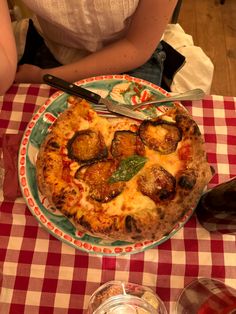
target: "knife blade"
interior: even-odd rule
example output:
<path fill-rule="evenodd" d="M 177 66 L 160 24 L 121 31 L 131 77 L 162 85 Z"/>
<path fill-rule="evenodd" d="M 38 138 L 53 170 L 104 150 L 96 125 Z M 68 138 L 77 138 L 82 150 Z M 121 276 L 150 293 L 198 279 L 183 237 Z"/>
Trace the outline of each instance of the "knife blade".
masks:
<path fill-rule="evenodd" d="M 99 106 L 99 105 L 103 106 L 103 111 L 104 109 L 104 105 L 108 111 L 121 115 L 140 120 L 142 120 L 151 119 L 141 111 L 137 112 L 133 111 L 119 103 L 115 103 L 105 98 L 102 98 L 101 96 L 82 87 L 72 83 L 70 83 L 60 78 L 54 76 L 50 74 L 45 74 L 43 77 L 43 81 L 47 84 L 53 87 L 61 90 L 69 94 L 73 95 L 78 96 L 94 104 Z"/>

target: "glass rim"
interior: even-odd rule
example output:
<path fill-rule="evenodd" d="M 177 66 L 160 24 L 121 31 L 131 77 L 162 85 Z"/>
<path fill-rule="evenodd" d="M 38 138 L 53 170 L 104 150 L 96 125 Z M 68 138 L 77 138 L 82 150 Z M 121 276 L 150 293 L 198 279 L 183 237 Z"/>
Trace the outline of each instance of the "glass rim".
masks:
<path fill-rule="evenodd" d="M 136 305 L 139 308 L 145 309 L 147 312 L 148 313 L 153 314 L 157 314 L 158 309 L 156 309 L 149 303 L 145 300 L 139 297 L 131 295 L 124 295 L 120 294 L 111 297 L 106 300 L 95 310 L 93 314 L 99 314 L 100 312 L 105 310 L 105 311 L 109 310 L 109 308 L 110 306 L 112 310 L 112 306 L 119 305 L 121 302 L 127 305 L 135 306 Z M 134 305 L 133 303 L 129 304 L 129 302 L 136 302 L 136 304 Z M 163 308 L 164 305 L 163 303 L 163 307 L 161 303 L 160 303 Z M 120 304 L 121 306 L 124 304 Z"/>
<path fill-rule="evenodd" d="M 157 314 L 159 310 L 159 307 L 163 312 L 163 314 L 168 314 L 167 310 L 164 303 L 161 299 L 158 294 L 149 287 L 145 286 L 141 284 L 123 281 L 124 280 L 118 281 L 120 280 L 113 280 L 104 283 L 95 290 L 90 297 L 89 300 L 88 311 L 93 301 L 97 294 L 107 287 L 114 285 L 121 287 L 124 290 L 119 293 L 120 294 L 112 295 L 109 297 L 95 309 L 93 313 L 95 314 L 99 314 L 104 308 L 104 307 L 109 305 L 110 302 L 110 306 L 114 306 L 120 302 L 128 302 L 125 304 L 129 305 L 128 301 L 129 302 L 134 302 L 138 303 L 139 307 L 145 309 L 151 314 Z M 157 309 L 150 303 L 146 300 L 140 296 L 127 293 L 126 292 L 126 288 L 129 284 L 130 285 L 136 286 L 142 288 L 144 293 L 146 292 L 151 293 L 158 303 L 158 307 Z"/>

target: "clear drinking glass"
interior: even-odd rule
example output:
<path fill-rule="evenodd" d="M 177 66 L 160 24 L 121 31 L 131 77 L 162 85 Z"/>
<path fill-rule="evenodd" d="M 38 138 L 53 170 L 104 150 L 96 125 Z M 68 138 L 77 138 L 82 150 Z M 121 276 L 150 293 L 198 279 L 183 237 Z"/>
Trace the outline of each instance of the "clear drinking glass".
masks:
<path fill-rule="evenodd" d="M 226 285 L 222 282 L 214 279 L 206 278 L 198 278 L 185 287 L 181 293 L 177 301 L 175 314 L 236 314 L 236 290 Z"/>
<path fill-rule="evenodd" d="M 166 308 L 161 300 L 150 288 L 146 287 L 136 284 L 132 283 L 128 283 L 120 281 L 111 281 L 104 284 L 97 289 L 92 295 L 90 299 L 87 313 L 90 314 L 112 314 L 167 314 Z"/>

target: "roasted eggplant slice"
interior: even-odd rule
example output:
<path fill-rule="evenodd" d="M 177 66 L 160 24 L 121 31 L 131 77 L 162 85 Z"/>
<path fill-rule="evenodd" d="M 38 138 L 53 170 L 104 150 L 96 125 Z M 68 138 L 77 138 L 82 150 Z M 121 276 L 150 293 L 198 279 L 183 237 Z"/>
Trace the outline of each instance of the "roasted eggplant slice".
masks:
<path fill-rule="evenodd" d="M 175 123 L 165 121 L 160 119 L 156 119 L 158 120 L 152 121 L 146 120 L 141 123 L 139 130 L 139 134 L 144 144 L 150 148 L 159 152 L 163 154 L 169 154 L 175 151 L 179 141 L 181 140 L 182 135 L 180 130 Z"/>
<path fill-rule="evenodd" d="M 176 191 L 176 181 L 174 177 L 167 171 L 164 168 L 157 164 L 155 164 L 144 170 L 146 171 L 138 178 L 138 187 L 141 192 L 145 195 L 151 198 L 154 202 L 158 202 L 159 203 L 163 201 L 171 200 L 174 196 Z"/>
<path fill-rule="evenodd" d="M 119 131 L 116 131 L 113 138 L 111 146 L 111 154 L 116 158 L 122 159 L 131 156 L 135 155 L 139 155 L 143 156 L 145 152 L 145 147 L 143 143 L 137 133 L 127 130 L 123 130 Z"/>
<path fill-rule="evenodd" d="M 115 197 L 119 195 L 123 190 L 125 186 L 124 182 L 109 183 L 108 180 L 111 176 L 113 172 L 117 169 L 118 165 L 117 161 L 110 159 L 96 162 L 92 164 L 83 166 L 78 169 L 75 176 L 76 178 L 84 181 L 88 184 L 89 188 L 89 193 L 91 198 L 99 202 L 105 203 L 111 201 Z"/>
<path fill-rule="evenodd" d="M 88 130 L 84 130 L 76 132 L 74 136 L 69 141 L 67 145 L 68 153 L 69 158 L 76 160 L 80 162 L 85 162 L 85 163 L 94 161 L 95 160 L 99 160 L 107 157 L 108 153 L 107 147 L 106 147 L 104 139 L 101 133 L 100 132 L 96 132 L 90 129 L 86 129 Z"/>

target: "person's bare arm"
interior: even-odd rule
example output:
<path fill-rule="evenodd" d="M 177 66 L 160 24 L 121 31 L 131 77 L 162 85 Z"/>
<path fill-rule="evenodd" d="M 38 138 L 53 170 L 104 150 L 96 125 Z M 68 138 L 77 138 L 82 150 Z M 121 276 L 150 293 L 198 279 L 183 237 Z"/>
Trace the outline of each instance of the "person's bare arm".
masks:
<path fill-rule="evenodd" d="M 166 26 L 170 19 L 176 4 L 177 0 L 140 0 L 138 7 L 133 17 L 133 19 L 126 37 L 119 40 L 105 47 L 99 51 L 91 54 L 84 58 L 76 62 L 51 69 L 46 69 L 42 70 L 38 68 L 34 67 L 34 73 L 30 70 L 30 66 L 23 69 L 21 68 L 16 78 L 19 81 L 23 81 L 27 82 L 27 74 L 31 75 L 31 77 L 28 76 L 29 80 L 33 82 L 42 82 L 42 78 L 43 74 L 48 73 L 58 76 L 66 80 L 73 82 L 87 77 L 105 74 L 112 74 L 126 72 L 143 64 L 148 60 L 158 44 L 164 31 Z"/>
<path fill-rule="evenodd" d="M 12 29 L 7 2 L 6 0 L 0 0 L 1 23 L 0 44 L 0 95 L 4 94 L 14 81 L 16 71 L 17 61 L 17 55 L 15 41 Z"/>

